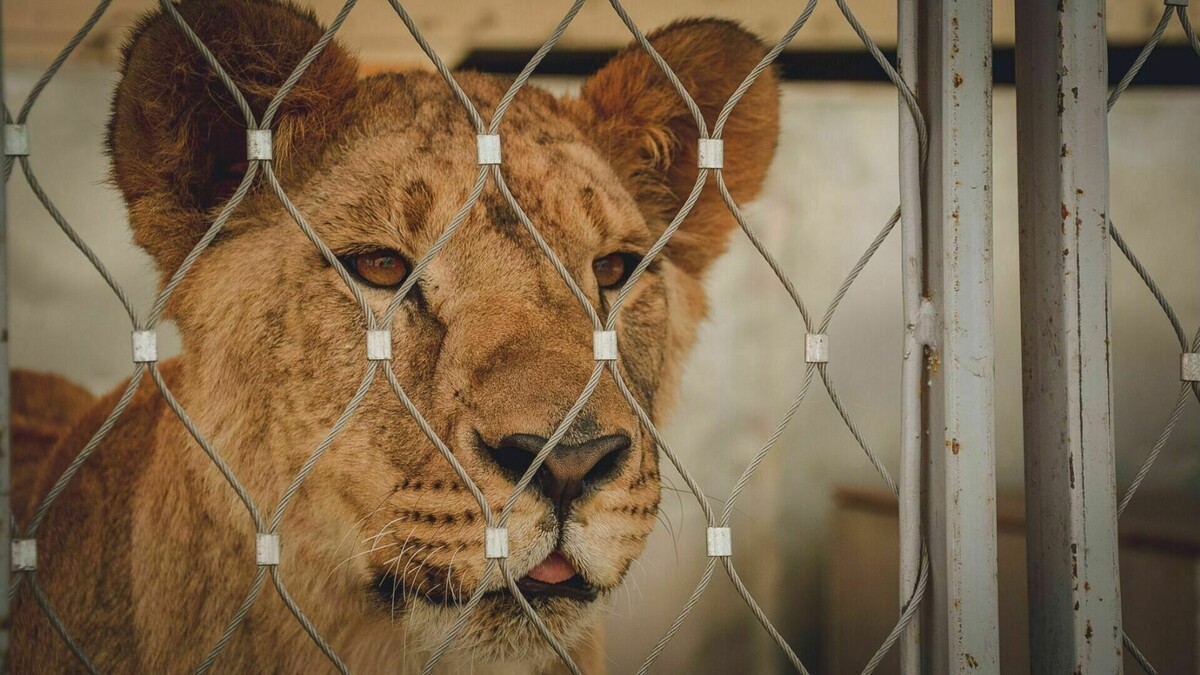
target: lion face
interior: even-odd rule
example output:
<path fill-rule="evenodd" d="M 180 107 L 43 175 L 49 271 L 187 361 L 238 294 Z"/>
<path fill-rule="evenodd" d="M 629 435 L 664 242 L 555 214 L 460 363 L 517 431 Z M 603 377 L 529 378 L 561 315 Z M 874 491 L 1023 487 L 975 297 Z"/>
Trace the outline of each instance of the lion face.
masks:
<path fill-rule="evenodd" d="M 476 500 L 392 389 L 384 369 L 389 368 L 428 428 L 444 442 L 498 515 L 518 480 L 581 394 L 595 366 L 590 318 L 490 177 L 480 196 L 393 315 L 391 357 L 367 384 L 366 321 L 353 293 L 261 180 L 182 282 L 169 308 L 185 341 L 186 404 L 200 423 L 221 420 L 222 450 L 251 491 L 271 505 L 337 423 L 346 422 L 306 482 L 282 531 L 297 552 L 291 573 L 338 580 L 319 601 L 402 620 L 411 634 L 436 644 L 473 592 L 487 592 L 461 637 L 470 648 L 501 660 L 545 648 L 497 573 L 485 582 L 484 519 Z M 444 81 L 430 73 L 384 74 L 358 80 L 354 60 L 334 42 L 285 101 L 275 128 L 275 169 L 294 206 L 350 274 L 376 316 L 383 316 L 394 292 L 468 201 L 478 175 L 474 128 Z M 663 231 L 695 181 L 697 129 L 681 100 L 643 51 L 629 48 L 587 82 L 578 98 L 561 99 L 528 85 L 517 96 L 500 127 L 505 185 L 601 318 L 606 318 L 619 289 Z M 607 371 L 560 443 L 511 509 L 508 564 L 521 590 L 553 632 L 570 645 L 579 641 L 599 615 L 599 601 L 619 584 L 653 528 L 659 500 L 659 458 L 652 439 Z M 127 199 L 135 239 L 153 255 L 166 280 L 209 225 L 246 169 L 242 125 L 227 94 L 169 18 L 144 20 L 128 47 L 109 132 L 115 179 Z M 657 424 L 670 409 L 684 359 L 704 310 L 702 276 L 735 223 L 710 185 L 684 225 L 631 291 L 617 319 L 621 372 L 630 394 Z M 321 31 L 311 17 L 270 2 L 194 2 L 179 7 L 259 112 Z M 753 37 L 726 21 L 676 23 L 651 39 L 691 92 L 709 122 L 764 51 Z M 760 186 L 777 134 L 777 94 L 769 72 L 750 92 L 726 126 L 727 182 L 736 199 L 750 199 Z M 456 79 L 487 120 L 509 85 L 497 77 L 466 73 Z M 362 399 L 348 419 L 339 419 L 357 393 Z"/>

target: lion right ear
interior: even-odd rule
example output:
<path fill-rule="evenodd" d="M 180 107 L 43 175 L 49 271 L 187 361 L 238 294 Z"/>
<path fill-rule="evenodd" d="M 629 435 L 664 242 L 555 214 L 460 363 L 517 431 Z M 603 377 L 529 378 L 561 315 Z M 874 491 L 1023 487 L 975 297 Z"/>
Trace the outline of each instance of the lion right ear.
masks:
<path fill-rule="evenodd" d="M 621 177 L 653 227 L 664 228 L 681 208 L 697 179 L 699 128 L 672 83 L 646 51 L 634 42 L 584 83 L 576 109 L 578 122 Z M 755 36 L 734 22 L 718 19 L 693 19 L 676 22 L 646 37 L 693 98 L 711 131 L 724 104 L 766 53 L 767 47 Z M 773 69 L 766 69 L 750 88 L 727 120 L 722 137 L 728 144 L 722 176 L 732 195 L 740 204 L 754 198 L 761 189 L 778 140 L 780 111 L 778 82 Z M 701 275 L 726 248 L 730 234 L 737 224 L 711 182 L 666 249 L 667 256 L 688 273 Z"/>
<path fill-rule="evenodd" d="M 228 90 L 175 21 L 161 10 L 142 17 L 122 52 L 121 80 L 116 88 L 107 139 L 114 182 L 124 194 L 135 242 L 153 256 L 161 274 L 170 275 L 210 225 L 216 209 L 231 195 L 246 171 L 246 122 Z M 185 0 L 175 8 L 230 76 L 260 120 L 273 95 L 324 31 L 312 14 L 273 0 Z M 272 124 L 275 171 L 285 186 L 304 178 L 320 151 L 343 125 L 345 104 L 357 87 L 358 63 L 339 45 L 331 42 L 286 96 Z"/>

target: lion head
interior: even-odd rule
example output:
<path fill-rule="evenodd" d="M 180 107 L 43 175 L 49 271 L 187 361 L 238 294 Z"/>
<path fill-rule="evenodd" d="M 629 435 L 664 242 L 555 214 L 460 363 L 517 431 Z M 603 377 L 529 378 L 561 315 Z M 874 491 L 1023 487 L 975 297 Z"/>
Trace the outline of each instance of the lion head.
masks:
<path fill-rule="evenodd" d="M 399 306 L 391 323 L 391 356 L 363 391 L 361 401 L 309 475 L 282 522 L 282 575 L 336 650 L 369 652 L 350 645 L 373 625 L 402 623 L 411 647 L 435 645 L 485 579 L 484 519 L 471 493 L 421 427 L 426 424 L 446 445 L 498 514 L 521 475 L 581 394 L 595 366 L 591 319 L 490 177 L 478 200 Z M 346 410 L 372 364 L 366 358 L 367 321 L 356 296 L 261 177 L 178 287 L 167 308 L 185 344 L 175 394 L 267 513 Z M 477 180 L 476 129 L 452 89 L 434 72 L 400 72 L 360 77 L 354 56 L 334 41 L 325 49 L 284 100 L 273 121 L 274 171 L 296 210 L 341 264 L 377 316 L 465 203 Z M 520 90 L 500 125 L 505 185 L 602 320 L 619 290 L 682 205 L 697 177 L 698 126 L 666 77 L 643 49 L 631 45 L 586 81 L 578 95 L 557 97 L 532 85 Z M 511 571 L 548 628 L 570 647 L 587 642 L 605 596 L 619 585 L 653 528 L 660 496 L 659 452 L 608 372 L 517 503 L 508 522 Z M 115 182 L 124 196 L 135 241 L 151 254 L 165 285 L 209 227 L 247 170 L 245 122 L 228 90 L 171 18 L 158 12 L 141 21 L 126 48 L 108 136 Z M 657 425 L 668 415 L 698 323 L 706 313 L 702 279 L 737 224 L 710 183 L 689 217 L 629 293 L 618 319 L 619 367 L 630 393 Z M 259 119 L 279 86 L 324 31 L 311 14 L 268 0 L 192 0 L 177 9 L 228 72 Z M 709 122 L 765 52 L 758 39 L 727 20 L 688 20 L 649 35 Z M 726 183 L 739 202 L 758 194 L 779 133 L 777 83 L 769 70 L 749 91 L 724 127 Z M 458 643 L 485 660 L 548 659 L 550 654 L 496 573 Z M 510 82 L 490 74 L 460 73 L 456 82 L 488 121 Z M 249 518 L 210 466 L 204 493 L 231 506 L 212 515 L 218 528 L 247 531 Z M 382 369 L 389 367 L 422 418 L 409 414 Z M 177 451 L 197 462 L 208 462 L 190 446 Z"/>

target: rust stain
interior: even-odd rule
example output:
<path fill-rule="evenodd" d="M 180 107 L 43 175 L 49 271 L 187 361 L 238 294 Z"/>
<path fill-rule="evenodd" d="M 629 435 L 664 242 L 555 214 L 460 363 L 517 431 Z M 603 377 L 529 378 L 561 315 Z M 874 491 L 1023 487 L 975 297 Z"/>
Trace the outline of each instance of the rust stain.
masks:
<path fill-rule="evenodd" d="M 953 455 L 958 455 L 960 451 L 960 444 L 959 440 L 955 438 L 951 442 L 951 451 Z"/>
<path fill-rule="evenodd" d="M 1064 221 L 1068 219 L 1070 215 L 1070 211 L 1065 203 L 1061 203 L 1061 216 Z"/>
<path fill-rule="evenodd" d="M 971 654 L 967 653 L 964 655 L 967 666 L 973 669 L 980 667 L 978 661 Z"/>
<path fill-rule="evenodd" d="M 1086 623 L 1085 634 L 1085 638 L 1090 642 L 1094 634 L 1092 624 L 1089 619 Z"/>
<path fill-rule="evenodd" d="M 955 88 L 959 88 L 963 83 L 964 79 L 961 74 L 955 73 L 953 77 L 953 84 Z"/>

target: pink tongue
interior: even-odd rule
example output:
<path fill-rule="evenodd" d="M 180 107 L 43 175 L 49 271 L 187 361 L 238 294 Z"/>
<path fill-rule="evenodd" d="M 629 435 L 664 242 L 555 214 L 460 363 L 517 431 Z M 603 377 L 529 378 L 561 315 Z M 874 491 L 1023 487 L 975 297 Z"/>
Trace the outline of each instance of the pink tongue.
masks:
<path fill-rule="evenodd" d="M 529 572 L 528 576 L 533 579 L 548 584 L 556 584 L 566 581 L 576 575 L 576 570 L 563 554 L 556 550 Z"/>

